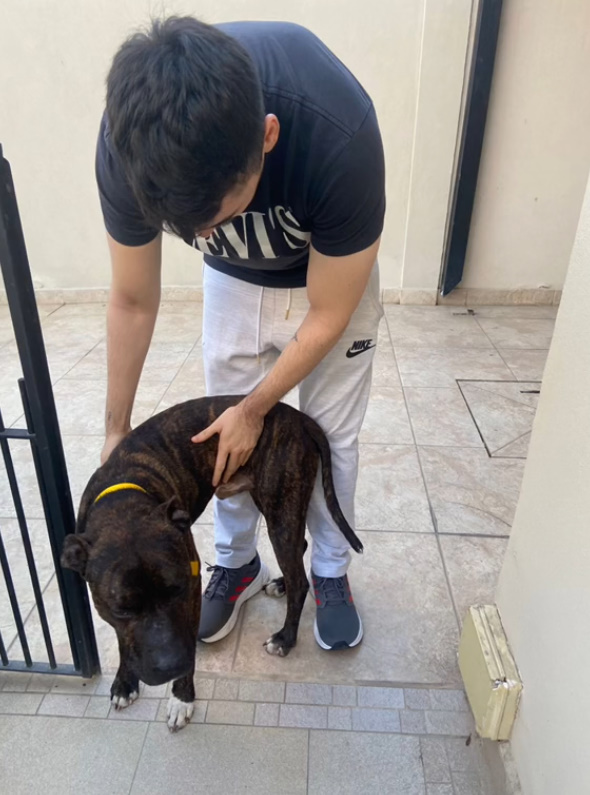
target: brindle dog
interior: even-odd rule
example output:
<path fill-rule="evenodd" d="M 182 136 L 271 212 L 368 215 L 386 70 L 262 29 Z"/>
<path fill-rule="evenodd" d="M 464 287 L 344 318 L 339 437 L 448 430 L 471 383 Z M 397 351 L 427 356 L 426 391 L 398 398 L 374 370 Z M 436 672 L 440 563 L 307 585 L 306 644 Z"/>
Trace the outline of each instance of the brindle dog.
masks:
<path fill-rule="evenodd" d="M 154 686 L 173 680 L 172 695 L 168 707 L 169 729 L 182 728 L 191 718 L 195 695 L 193 679 L 201 600 L 200 562 L 190 529 L 214 494 L 212 479 L 217 450 L 217 436 L 201 444 L 193 444 L 190 437 L 210 425 L 222 412 L 242 399 L 239 395 L 190 400 L 160 413 L 133 430 L 90 479 L 81 500 L 75 533 L 66 537 L 61 564 L 80 573 L 88 583 L 98 612 L 117 632 L 121 663 L 111 689 L 111 699 L 116 708 L 126 707 L 137 697 L 139 680 Z M 285 656 L 296 643 L 299 620 L 309 586 L 303 563 L 306 515 L 320 461 L 326 503 L 337 525 L 355 551 L 362 552 L 362 545 L 344 517 L 335 494 L 328 441 L 319 426 L 307 416 L 285 404 L 278 404 L 266 416 L 262 434 L 250 459 L 229 482 L 216 490 L 220 499 L 247 490 L 265 518 L 269 534 L 283 577 L 273 583 L 272 593 L 288 596 L 285 625 L 265 642 L 267 652 Z"/>

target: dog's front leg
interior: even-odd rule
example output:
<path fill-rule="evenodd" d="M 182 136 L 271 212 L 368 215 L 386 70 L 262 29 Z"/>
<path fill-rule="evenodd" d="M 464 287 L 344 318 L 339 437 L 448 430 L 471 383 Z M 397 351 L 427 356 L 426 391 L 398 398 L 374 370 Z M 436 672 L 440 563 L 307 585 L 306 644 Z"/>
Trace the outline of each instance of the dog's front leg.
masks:
<path fill-rule="evenodd" d="M 171 733 L 183 728 L 189 723 L 194 711 L 195 690 L 194 683 L 194 672 L 173 682 L 172 691 L 167 707 L 168 727 Z"/>
<path fill-rule="evenodd" d="M 124 637 L 117 633 L 120 657 L 120 665 L 111 687 L 111 704 L 118 710 L 125 708 L 134 702 L 138 698 L 139 682 L 137 675 L 131 669 L 129 661 L 129 652 L 127 643 Z"/>

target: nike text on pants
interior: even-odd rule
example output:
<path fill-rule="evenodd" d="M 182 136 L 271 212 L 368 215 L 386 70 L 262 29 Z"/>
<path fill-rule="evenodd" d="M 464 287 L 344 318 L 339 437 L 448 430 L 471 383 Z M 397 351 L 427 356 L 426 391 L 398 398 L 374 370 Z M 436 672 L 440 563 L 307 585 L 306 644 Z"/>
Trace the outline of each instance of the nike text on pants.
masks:
<path fill-rule="evenodd" d="M 300 325 L 309 306 L 305 288 L 291 290 L 261 287 L 230 277 L 205 265 L 204 274 L 203 356 L 207 394 L 246 394 L 252 391 L 269 371 Z M 358 468 L 358 437 L 367 407 L 379 323 L 383 314 L 379 298 L 379 271 L 376 263 L 366 290 L 343 335 L 334 347 L 299 386 L 299 408 L 318 422 L 326 434 L 331 446 L 333 475 L 336 493 L 345 516 L 354 529 L 354 499 Z M 215 498 L 214 509 L 216 564 L 229 568 L 239 568 L 254 558 L 259 514 L 248 492 L 222 501 Z M 307 515 L 307 525 L 312 538 L 312 569 L 319 577 L 339 577 L 345 575 L 350 559 L 349 546 L 327 509 L 319 472 Z"/>

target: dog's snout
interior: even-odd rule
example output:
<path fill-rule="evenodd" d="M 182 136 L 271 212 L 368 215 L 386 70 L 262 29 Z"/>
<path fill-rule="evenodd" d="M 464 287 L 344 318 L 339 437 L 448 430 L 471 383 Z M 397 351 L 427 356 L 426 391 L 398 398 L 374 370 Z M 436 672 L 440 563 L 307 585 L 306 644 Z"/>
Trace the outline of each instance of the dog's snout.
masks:
<path fill-rule="evenodd" d="M 150 628 L 146 631 L 144 649 L 144 674 L 141 678 L 149 685 L 159 685 L 177 678 L 186 674 L 192 669 L 193 661 L 190 651 L 174 633 L 171 625 L 168 621 L 160 619 L 153 622 Z"/>

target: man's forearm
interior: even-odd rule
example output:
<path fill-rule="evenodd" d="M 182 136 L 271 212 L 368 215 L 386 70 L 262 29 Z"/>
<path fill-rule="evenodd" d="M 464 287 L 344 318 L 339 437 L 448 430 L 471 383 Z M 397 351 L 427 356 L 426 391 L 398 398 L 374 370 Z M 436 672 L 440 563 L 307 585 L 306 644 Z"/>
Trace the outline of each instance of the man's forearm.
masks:
<path fill-rule="evenodd" d="M 137 388 L 151 339 L 157 315 L 157 307 L 148 311 L 110 300 L 107 313 L 107 359 L 108 381 L 105 420 L 106 435 L 113 433 L 123 433 L 129 430 L 133 405 Z"/>
<path fill-rule="evenodd" d="M 245 411 L 255 417 L 264 417 L 273 406 L 288 392 L 307 377 L 338 341 L 347 326 L 340 318 L 336 321 L 327 314 L 310 309 L 295 336 L 286 347 L 268 375 L 242 403 Z"/>

